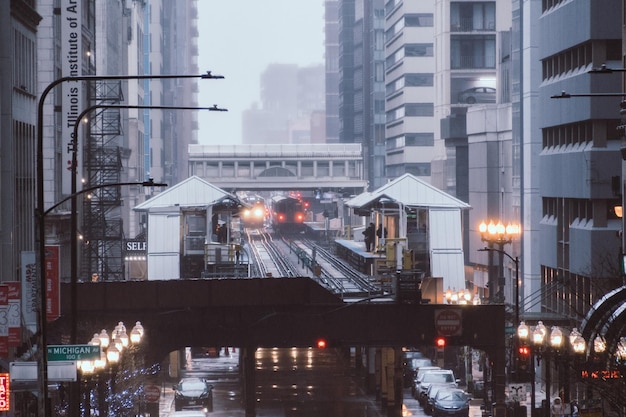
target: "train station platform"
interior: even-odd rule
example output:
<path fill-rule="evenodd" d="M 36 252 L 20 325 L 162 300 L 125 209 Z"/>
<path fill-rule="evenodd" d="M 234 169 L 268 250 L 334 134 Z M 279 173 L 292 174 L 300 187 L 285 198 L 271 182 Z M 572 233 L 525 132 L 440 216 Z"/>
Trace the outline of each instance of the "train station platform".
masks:
<path fill-rule="evenodd" d="M 338 239 L 334 241 L 337 256 L 346 261 L 356 269 L 361 272 L 368 275 L 377 275 L 387 272 L 387 258 L 384 251 L 369 252 L 365 250 L 365 242 L 350 240 Z"/>

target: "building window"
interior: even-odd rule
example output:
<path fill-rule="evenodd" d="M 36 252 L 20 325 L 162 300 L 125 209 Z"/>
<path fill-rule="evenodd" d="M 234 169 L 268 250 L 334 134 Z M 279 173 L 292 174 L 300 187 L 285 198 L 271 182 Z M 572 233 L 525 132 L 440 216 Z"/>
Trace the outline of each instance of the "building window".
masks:
<path fill-rule="evenodd" d="M 495 31 L 496 6 L 495 2 L 452 2 L 450 6 L 450 28 L 451 32 Z"/>
<path fill-rule="evenodd" d="M 434 116 L 434 103 L 410 103 L 405 105 L 406 109 L 405 112 L 405 116 L 410 117 L 430 117 Z"/>
<path fill-rule="evenodd" d="M 409 14 L 405 16 L 405 27 L 433 27 L 434 21 L 432 13 L 426 13 L 422 14 Z"/>
<path fill-rule="evenodd" d="M 456 35 L 451 37 L 451 69 L 467 69 L 490 68 L 495 68 L 496 46 L 496 40 L 495 35 L 483 35 L 461 36 Z"/>

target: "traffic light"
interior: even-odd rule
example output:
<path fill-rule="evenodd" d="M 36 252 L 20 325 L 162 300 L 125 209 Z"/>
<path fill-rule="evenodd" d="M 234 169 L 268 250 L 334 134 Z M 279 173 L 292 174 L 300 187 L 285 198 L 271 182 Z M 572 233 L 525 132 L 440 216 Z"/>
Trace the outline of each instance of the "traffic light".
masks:
<path fill-rule="evenodd" d="M 322 349 L 322 348 L 326 348 L 328 344 L 327 343 L 326 339 L 322 338 L 320 338 L 316 340 L 316 347 Z"/>
<path fill-rule="evenodd" d="M 445 337 L 440 336 L 435 338 L 435 361 L 438 363 L 443 363 L 444 359 L 444 348 L 446 347 L 447 341 Z"/>
<path fill-rule="evenodd" d="M 516 352 L 515 359 L 515 365 L 513 374 L 513 378 L 514 382 L 530 382 L 532 375 L 532 370 L 531 347 L 523 345 L 519 345 Z"/>
<path fill-rule="evenodd" d="M 435 341 L 435 345 L 437 349 L 441 349 L 445 348 L 446 344 L 446 339 L 443 337 L 437 337 Z"/>

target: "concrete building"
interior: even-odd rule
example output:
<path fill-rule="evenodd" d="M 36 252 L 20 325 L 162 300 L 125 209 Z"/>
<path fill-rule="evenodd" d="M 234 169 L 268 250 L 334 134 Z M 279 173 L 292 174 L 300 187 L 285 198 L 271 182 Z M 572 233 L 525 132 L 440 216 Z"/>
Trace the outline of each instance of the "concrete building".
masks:
<path fill-rule="evenodd" d="M 605 64 L 610 68 L 623 68 L 622 17 L 617 11 L 623 7 L 619 0 L 604 2 L 601 8 L 591 2 L 545 1 L 541 3 L 541 14 L 537 24 L 542 37 L 539 48 L 541 75 L 538 101 L 540 113 L 536 113 L 541 127 L 541 151 L 531 169 L 540 169 L 542 181 L 538 182 L 541 205 L 541 218 L 534 217 L 532 221 L 538 221 L 536 236 L 540 249 L 531 253 L 539 255 L 541 299 L 541 311 L 553 313 L 576 319 L 583 317 L 592 302 L 622 283 L 619 259 L 623 251 L 621 237 L 622 223 L 614 208 L 622 205 L 623 182 L 620 178 L 622 160 L 620 152 L 624 133 L 616 128 L 619 124 L 619 97 L 580 97 L 558 100 L 550 98 L 563 92 L 589 94 L 621 93 L 619 74 L 597 74 L 588 72 Z"/>
<path fill-rule="evenodd" d="M 435 47 L 435 3 L 431 1 L 427 2 L 414 2 L 390 1 L 385 4 L 385 80 L 386 178 L 391 179 L 396 178 L 405 173 L 409 173 L 431 183 L 432 162 L 435 158 L 435 135 L 438 120 L 435 116 L 436 98 L 436 85 L 441 81 L 435 79 L 436 62 Z"/>
<path fill-rule="evenodd" d="M 38 78 L 37 69 L 51 61 L 37 62 L 37 34 L 47 29 L 40 27 L 41 18 L 30 1 L 19 1 L 15 2 L 1 2 L 0 7 L 0 36 L 4 41 L 0 45 L 0 74 L 2 74 L 3 87 L 0 93 L 0 188 L 2 192 L 2 199 L 0 203 L 0 281 L 14 281 L 19 279 L 20 257 L 24 251 L 33 251 L 35 247 L 35 233 L 32 218 L 35 211 L 35 158 L 34 160 L 37 99 L 40 83 L 45 81 Z M 52 37 L 46 39 L 46 44 L 52 49 Z"/>
<path fill-rule="evenodd" d="M 339 143 L 339 10 L 340 0 L 325 0 L 324 5 L 324 25 L 325 38 L 324 42 L 325 50 L 325 121 L 326 143 Z"/>

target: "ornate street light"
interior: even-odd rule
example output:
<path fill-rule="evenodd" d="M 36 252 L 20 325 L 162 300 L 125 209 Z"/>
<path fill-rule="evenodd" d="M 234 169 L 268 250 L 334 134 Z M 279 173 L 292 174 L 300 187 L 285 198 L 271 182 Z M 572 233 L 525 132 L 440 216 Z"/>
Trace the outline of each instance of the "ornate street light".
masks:
<path fill-rule="evenodd" d="M 487 243 L 487 247 L 479 250 L 489 252 L 488 256 L 488 273 L 489 303 L 504 302 L 504 287 L 505 281 L 503 272 L 505 255 L 515 262 L 516 270 L 516 310 L 519 310 L 519 288 L 519 259 L 513 257 L 504 251 L 504 245 L 512 243 L 513 239 L 517 237 L 521 234 L 521 227 L 517 224 L 510 223 L 505 226 L 501 221 L 495 222 L 491 219 L 489 222 L 483 221 L 480 224 L 478 229 L 483 242 Z M 495 276 L 493 254 L 493 252 L 499 252 L 498 277 Z M 516 322 L 519 321 L 517 316 Z"/>

